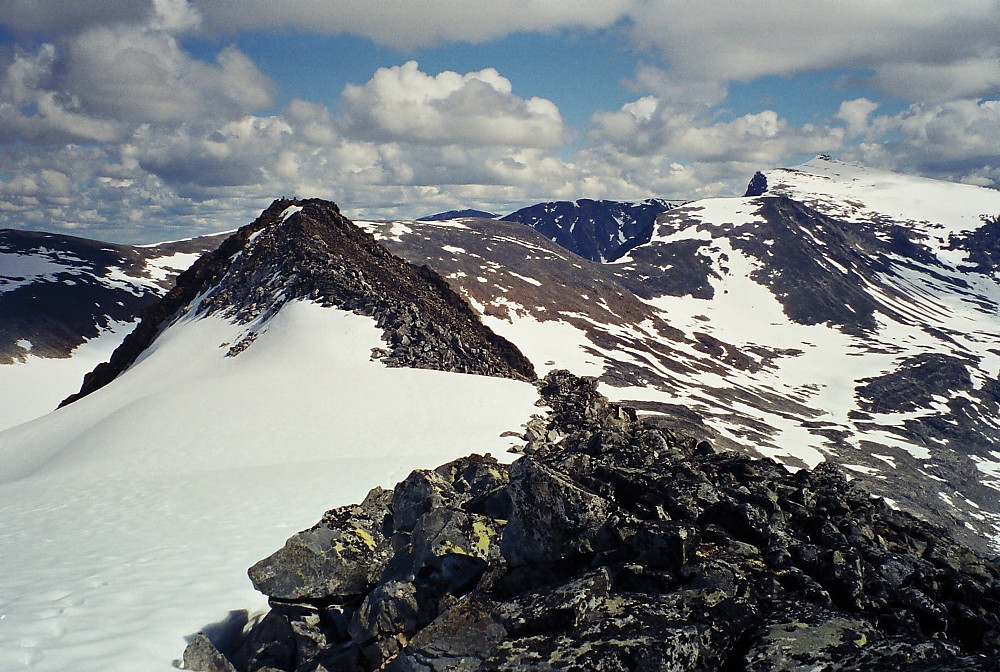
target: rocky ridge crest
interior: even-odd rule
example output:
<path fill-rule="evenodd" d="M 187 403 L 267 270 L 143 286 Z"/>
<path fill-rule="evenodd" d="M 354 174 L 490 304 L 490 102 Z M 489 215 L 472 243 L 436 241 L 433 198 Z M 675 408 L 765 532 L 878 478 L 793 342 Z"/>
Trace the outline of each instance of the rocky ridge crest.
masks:
<path fill-rule="evenodd" d="M 633 411 L 607 402 L 596 390 L 596 381 L 556 371 L 537 384 L 550 412 L 527 423 L 522 457 L 509 467 L 488 456 L 471 455 L 433 470 L 417 470 L 391 491 L 375 488 L 361 504 L 330 510 L 317 525 L 290 538 L 284 547 L 249 570 L 254 586 L 269 596 L 272 609 L 221 657 L 202 636 L 189 647 L 187 669 L 316 671 L 327 670 L 696 670 L 766 672 L 782 670 L 996 670 L 1000 665 L 1000 567 L 953 542 L 945 532 L 892 509 L 851 482 L 832 464 L 791 473 L 774 461 L 715 451 L 710 444 L 636 417 Z"/>
<path fill-rule="evenodd" d="M 302 298 L 375 318 L 387 345 L 372 354 L 389 366 L 423 368 L 531 380 L 536 378 L 532 364 L 514 345 L 486 328 L 469 306 L 437 273 L 425 266 L 417 266 L 396 257 L 342 215 L 335 203 L 318 199 L 277 199 L 252 223 L 243 227 L 178 277 L 176 286 L 162 299 L 143 311 L 140 323 L 107 362 L 88 374 L 80 391 L 63 402 L 63 406 L 103 386 L 131 365 L 165 327 L 189 310 L 198 315 L 219 314 L 250 327 L 245 337 L 229 349 L 234 356 L 251 345 L 260 327 L 288 301 Z"/>

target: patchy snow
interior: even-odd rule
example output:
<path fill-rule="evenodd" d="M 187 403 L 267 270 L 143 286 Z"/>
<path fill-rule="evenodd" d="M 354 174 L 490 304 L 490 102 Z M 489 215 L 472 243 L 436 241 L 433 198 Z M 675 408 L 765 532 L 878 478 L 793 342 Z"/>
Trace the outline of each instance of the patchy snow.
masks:
<path fill-rule="evenodd" d="M 63 409 L 0 433 L 0 630 L 0 669 L 43 671 L 170 671 L 190 636 L 236 609 L 264 610 L 266 599 L 254 592 L 246 576 L 246 567 L 280 547 L 289 535 L 314 523 L 327 508 L 360 500 L 375 485 L 391 486 L 415 467 L 431 467 L 474 450 L 510 459 L 501 431 L 516 429 L 535 411 L 536 390 L 528 383 L 432 371 L 388 368 L 369 360 L 370 349 L 381 344 L 372 319 L 295 301 L 282 308 L 249 349 L 232 358 L 224 354 L 246 329 L 216 317 L 183 320 L 166 330 L 143 359 L 108 386 Z"/>
<path fill-rule="evenodd" d="M 20 287 L 41 281 L 56 281 L 55 274 L 62 274 L 83 275 L 83 270 L 79 266 L 83 261 L 71 255 L 57 253 L 50 251 L 46 255 L 40 249 L 31 254 L 15 254 L 0 252 L 0 294 L 14 290 Z"/>
<path fill-rule="evenodd" d="M 280 216 L 280 221 L 282 222 L 286 221 L 289 217 L 303 209 L 303 206 L 294 205 L 290 205 L 283 210 Z"/>
<path fill-rule="evenodd" d="M 542 286 L 541 282 L 533 278 L 528 277 L 509 270 L 506 272 L 510 275 L 535 286 Z"/>
<path fill-rule="evenodd" d="M 201 255 L 197 253 L 190 253 L 178 252 L 171 255 L 149 258 L 146 262 L 146 270 L 150 272 L 155 282 L 162 282 L 174 277 L 191 267 L 194 263 Z"/>

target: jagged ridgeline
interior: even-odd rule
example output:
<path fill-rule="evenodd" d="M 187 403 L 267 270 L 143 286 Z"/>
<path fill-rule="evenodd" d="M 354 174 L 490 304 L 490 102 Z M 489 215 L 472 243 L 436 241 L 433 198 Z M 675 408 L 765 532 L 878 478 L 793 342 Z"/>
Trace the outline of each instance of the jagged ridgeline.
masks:
<path fill-rule="evenodd" d="M 361 504 L 331 510 L 313 527 L 291 537 L 284 547 L 248 570 L 255 587 L 269 596 L 272 609 L 222 655 L 204 635 L 197 637 L 184 654 L 187 669 L 318 672 L 403 671 L 679 670 L 731 672 L 825 671 L 995 671 L 1000 669 L 1000 571 L 997 564 L 953 543 L 945 532 L 888 507 L 828 464 L 791 474 L 775 461 L 722 452 L 609 402 L 596 391 L 596 382 L 556 370 L 537 383 L 549 414 L 531 419 L 524 433 L 523 456 L 509 467 L 488 456 L 472 455 L 431 470 L 417 470 L 391 491 L 375 488 Z"/>
<path fill-rule="evenodd" d="M 389 366 L 423 368 L 531 380 L 536 378 L 532 363 L 512 344 L 483 325 L 469 305 L 434 270 L 406 262 L 387 251 L 373 237 L 343 217 L 335 203 L 318 199 L 296 200 L 282 199 L 274 201 L 253 223 L 243 227 L 178 277 L 176 286 L 165 297 L 142 312 L 140 323 L 106 362 L 87 375 L 80 392 L 64 401 L 63 406 L 104 386 L 132 364 L 169 322 L 193 310 L 197 315 L 220 314 L 245 324 L 262 325 L 288 301 L 302 298 L 375 318 L 387 345 L 372 354 Z M 257 332 L 253 329 L 229 351 L 234 356 L 251 343 Z"/>

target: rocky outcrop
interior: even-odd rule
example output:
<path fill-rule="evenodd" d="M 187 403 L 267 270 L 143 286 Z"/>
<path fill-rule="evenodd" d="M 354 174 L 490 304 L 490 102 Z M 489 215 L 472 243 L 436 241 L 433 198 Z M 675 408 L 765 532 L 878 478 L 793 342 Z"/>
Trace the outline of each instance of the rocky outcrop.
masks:
<path fill-rule="evenodd" d="M 316 527 L 293 536 L 285 547 L 249 570 L 256 587 L 269 595 L 272 609 L 227 656 L 238 670 L 608 670 L 703 670 L 768 672 L 782 670 L 996 670 L 1000 665 L 1000 571 L 996 563 L 954 544 L 945 533 L 894 509 L 854 485 L 833 465 L 790 473 L 775 462 L 719 452 L 707 443 L 646 422 L 597 394 L 595 381 L 555 371 L 537 384 L 550 413 L 527 424 L 522 457 L 509 468 L 488 456 L 472 455 L 430 471 L 415 471 L 391 492 L 375 489 L 362 504 L 329 511 Z"/>
<path fill-rule="evenodd" d="M 748 184 L 744 197 L 755 197 L 764 194 L 767 190 L 768 185 L 766 175 L 760 171 L 756 171 Z"/>
<path fill-rule="evenodd" d="M 176 286 L 163 298 L 143 311 L 140 323 L 106 362 L 87 375 L 80 392 L 64 401 L 63 406 L 103 386 L 131 365 L 171 320 L 189 310 L 202 314 L 218 313 L 245 324 L 262 323 L 290 300 L 306 299 L 376 318 L 387 346 L 372 354 L 389 366 L 424 368 L 532 380 L 536 377 L 531 363 L 516 347 L 484 326 L 469 305 L 434 271 L 425 266 L 415 266 L 395 256 L 340 214 L 337 204 L 319 199 L 285 200 L 274 201 L 253 223 L 241 228 L 211 254 L 204 256 L 178 278 Z M 257 332 L 251 329 L 245 339 L 231 347 L 230 355 L 236 355 L 251 344 Z"/>

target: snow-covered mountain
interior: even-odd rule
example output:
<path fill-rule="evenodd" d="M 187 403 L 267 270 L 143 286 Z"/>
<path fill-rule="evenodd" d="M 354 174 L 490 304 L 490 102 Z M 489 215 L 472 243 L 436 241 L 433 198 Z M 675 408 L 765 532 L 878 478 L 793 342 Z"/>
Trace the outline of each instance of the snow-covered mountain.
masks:
<path fill-rule="evenodd" d="M 530 365 L 512 346 L 484 329 L 468 306 L 436 275 L 396 259 L 339 216 L 333 204 L 279 202 L 181 275 L 177 287 L 151 308 L 120 350 L 131 362 L 105 386 L 91 385 L 79 399 L 52 413 L 0 433 L 0 670 L 169 670 L 190 635 L 209 623 L 240 620 L 220 605 L 240 605 L 255 613 L 266 606 L 246 582 L 245 567 L 333 504 L 354 501 L 374 484 L 392 485 L 416 467 L 430 467 L 475 450 L 509 458 L 502 432 L 522 425 L 534 409 L 535 393 Z M 407 368 L 403 365 L 489 372 L 506 378 Z M 146 339 L 138 353 L 130 344 Z"/>
<path fill-rule="evenodd" d="M 150 246 L 133 246 L 106 243 L 64 235 L 0 229 L 0 430 L 54 410 L 59 401 L 78 388 L 83 375 L 108 357 L 133 326 L 141 310 L 172 287 L 174 278 L 203 253 L 217 246 L 225 236 L 216 235 Z"/>
<path fill-rule="evenodd" d="M 330 507 L 359 500 L 374 484 L 391 485 L 414 467 L 430 467 L 471 451 L 503 455 L 502 430 L 517 430 L 534 409 L 535 389 L 518 379 L 560 368 L 599 378 L 601 393 L 715 445 L 774 457 L 792 469 L 830 459 L 894 505 L 946 526 L 958 541 L 994 554 L 1000 546 L 1000 317 L 1000 284 L 995 265 L 1000 192 L 875 171 L 820 157 L 796 169 L 763 171 L 750 197 L 696 201 L 661 211 L 644 242 L 608 264 L 582 258 L 523 223 L 475 218 L 434 221 L 358 222 L 374 239 L 356 233 L 330 203 L 280 201 L 188 271 L 67 407 L 0 434 L 0 611 L 0 670 L 164 669 L 198 627 L 227 618 L 216 605 L 262 607 L 243 571 Z M 509 379 L 455 374 L 454 370 L 506 375 Z M 406 266 L 374 244 L 375 240 L 418 268 Z M 461 295 L 493 332 L 480 328 Z"/>
<path fill-rule="evenodd" d="M 648 242 L 652 233 L 655 219 L 663 212 L 681 204 L 661 199 L 650 199 L 640 202 L 626 202 L 603 200 L 581 199 L 575 202 L 563 201 L 541 203 L 527 207 L 504 216 L 502 220 L 519 222 L 535 229 L 554 242 L 585 258 L 596 261 L 613 261 L 638 245 Z"/>
<path fill-rule="evenodd" d="M 488 325 L 520 346 L 541 373 L 557 366 L 600 378 L 607 396 L 702 430 L 720 444 L 764 454 L 796 467 L 831 459 L 898 505 L 948 527 L 967 544 L 995 552 L 1000 536 L 1000 398 L 999 285 L 993 262 L 1000 192 L 856 167 L 820 157 L 796 169 L 767 171 L 767 190 L 755 197 L 701 200 L 660 214 L 651 239 L 612 264 L 594 264 L 570 254 L 530 231 L 479 220 L 414 224 L 405 222 L 365 224 L 390 248 L 410 260 L 424 260 L 450 279 L 483 314 Z"/>

